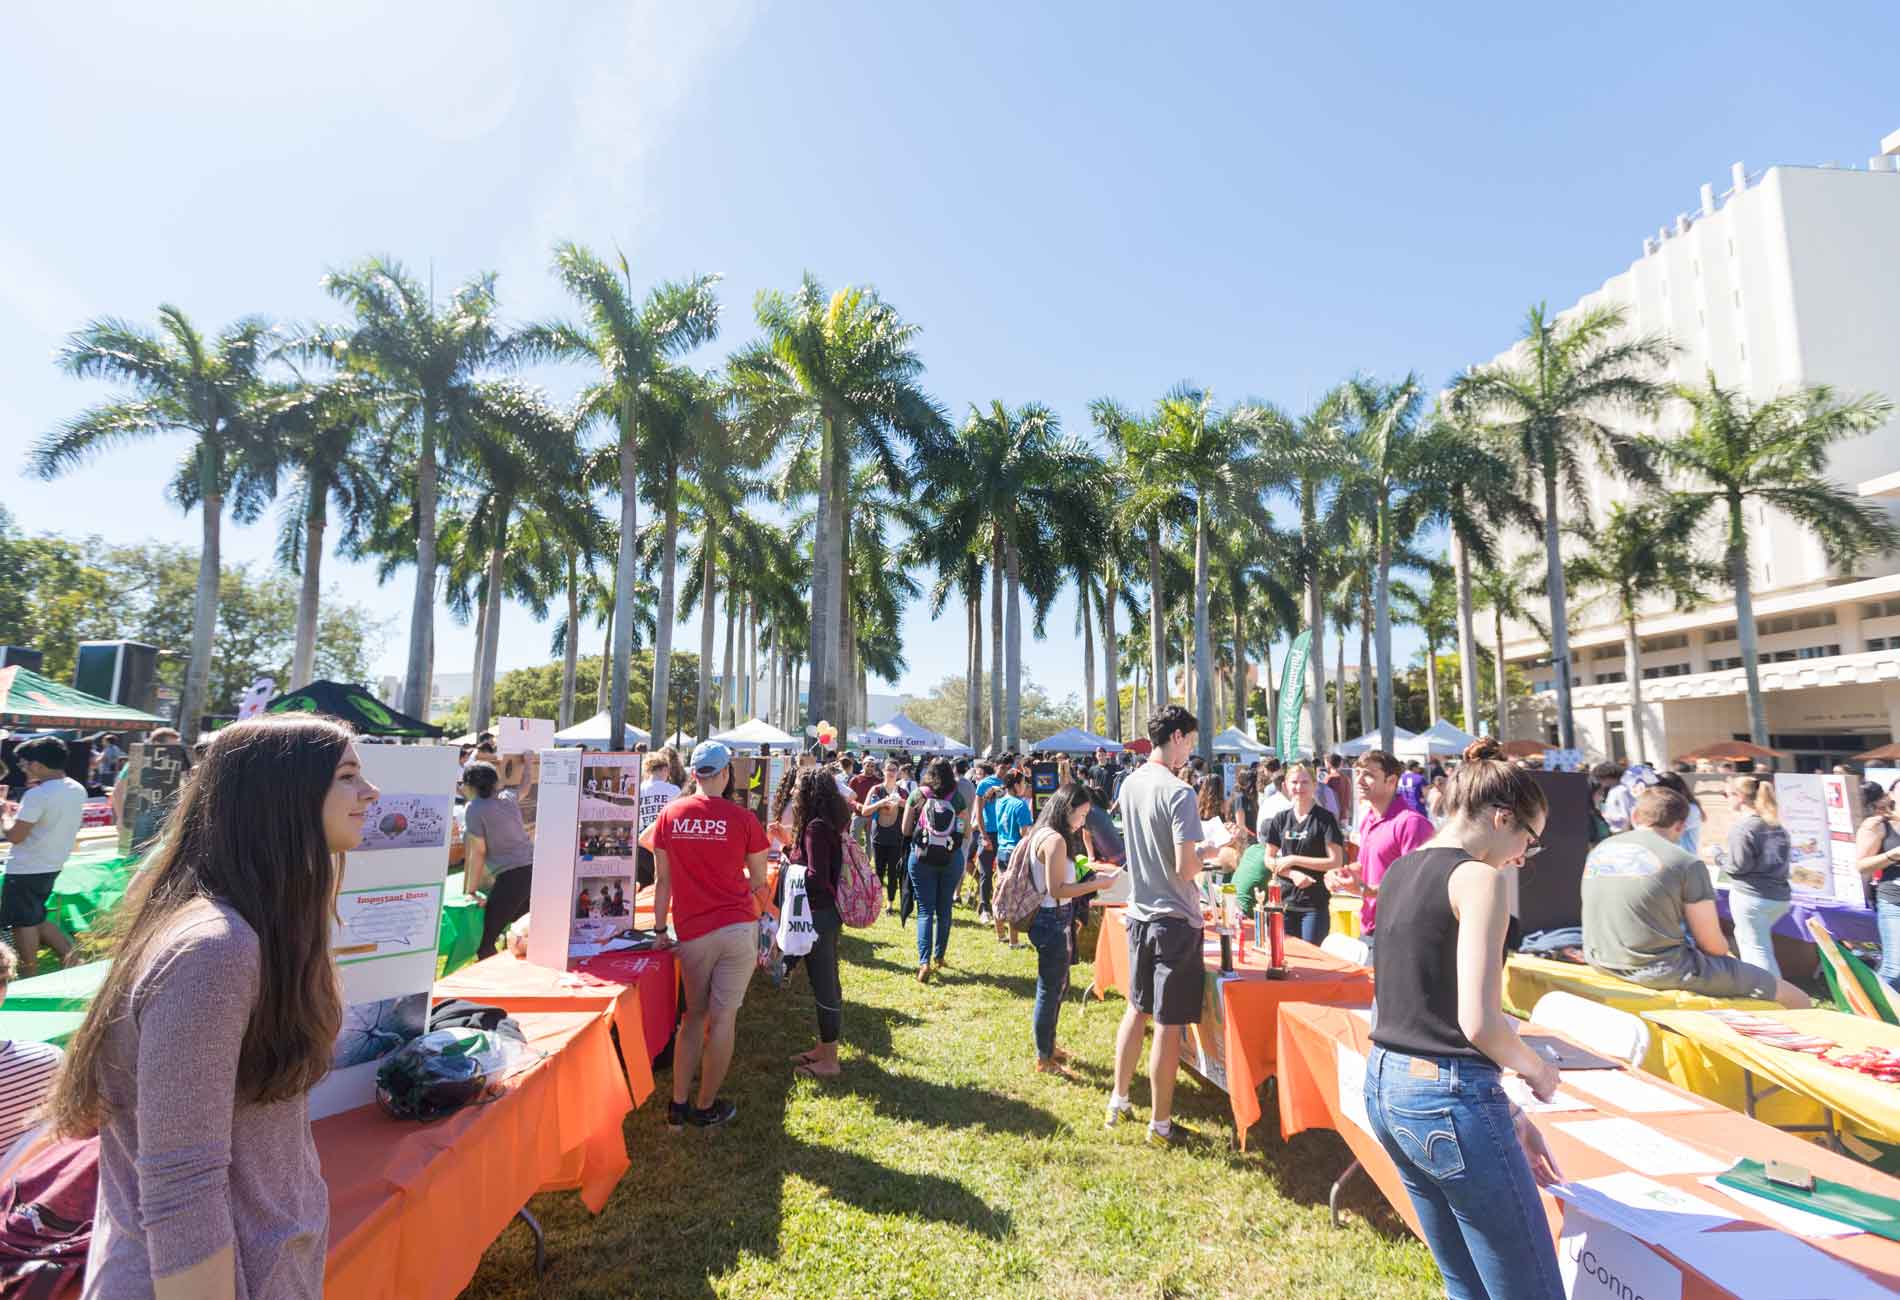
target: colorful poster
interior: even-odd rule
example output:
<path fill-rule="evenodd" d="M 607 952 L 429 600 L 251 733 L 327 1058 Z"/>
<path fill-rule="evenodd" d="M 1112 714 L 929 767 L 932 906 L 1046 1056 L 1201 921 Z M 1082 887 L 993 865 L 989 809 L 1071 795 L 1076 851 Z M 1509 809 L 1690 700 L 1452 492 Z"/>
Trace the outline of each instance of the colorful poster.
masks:
<path fill-rule="evenodd" d="M 1308 657 L 1310 652 L 1311 633 L 1310 629 L 1300 633 L 1293 641 L 1283 666 L 1276 732 L 1278 757 L 1284 762 L 1293 760 L 1297 755 L 1301 726 L 1301 713 L 1305 699 Z"/>
<path fill-rule="evenodd" d="M 1224 1000 L 1221 985 L 1236 977 L 1220 975 L 1217 970 L 1209 970 L 1205 974 L 1202 1020 L 1197 1024 L 1184 1027 L 1183 1058 L 1195 1071 L 1223 1092 L 1228 1092 L 1226 1058 Z"/>
<path fill-rule="evenodd" d="M 443 883 L 435 882 L 401 887 L 340 892 L 337 902 L 338 921 L 332 932 L 332 950 L 339 967 L 365 961 L 412 955 L 423 945 L 432 953 L 436 944 Z"/>
<path fill-rule="evenodd" d="M 449 825 L 453 816 L 453 797 L 449 795 L 384 794 L 367 811 L 363 840 L 357 852 L 383 851 L 402 848 L 431 848 L 446 846 Z"/>
<path fill-rule="evenodd" d="M 1777 773 L 1774 778 L 1774 788 L 1782 825 L 1790 837 L 1789 881 L 1794 891 L 1832 897 L 1834 892 L 1831 836 L 1826 800 L 1825 778 L 1819 774 Z"/>
<path fill-rule="evenodd" d="M 1861 907 L 1868 906 L 1867 888 L 1858 866 L 1859 857 L 1855 836 L 1861 813 L 1857 779 L 1835 774 L 1822 776 L 1829 830 L 1832 896 L 1838 901 Z"/>

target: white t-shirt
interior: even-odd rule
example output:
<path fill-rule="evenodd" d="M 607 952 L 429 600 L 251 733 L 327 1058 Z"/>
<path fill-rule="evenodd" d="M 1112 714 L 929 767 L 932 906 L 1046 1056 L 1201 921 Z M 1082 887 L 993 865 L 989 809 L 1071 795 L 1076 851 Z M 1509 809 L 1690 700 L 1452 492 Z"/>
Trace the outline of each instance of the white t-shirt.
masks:
<path fill-rule="evenodd" d="M 657 775 L 644 781 L 639 788 L 636 835 L 655 820 L 662 809 L 681 794 L 681 788 Z"/>
<path fill-rule="evenodd" d="M 1278 787 L 1272 787 L 1260 798 L 1256 826 L 1256 837 L 1262 840 L 1266 839 L 1266 827 L 1280 812 L 1294 808 L 1293 802 Z"/>
<path fill-rule="evenodd" d="M 34 1124 L 34 1117 L 50 1091 L 62 1057 L 60 1049 L 49 1044 L 19 1041 L 0 1042 L 0 1156 Z"/>
<path fill-rule="evenodd" d="M 71 854 L 82 823 L 86 789 L 71 778 L 62 776 L 33 786 L 25 792 L 16 815 L 16 822 L 32 824 L 33 829 L 26 839 L 14 847 L 6 870 L 17 875 L 59 872 Z"/>

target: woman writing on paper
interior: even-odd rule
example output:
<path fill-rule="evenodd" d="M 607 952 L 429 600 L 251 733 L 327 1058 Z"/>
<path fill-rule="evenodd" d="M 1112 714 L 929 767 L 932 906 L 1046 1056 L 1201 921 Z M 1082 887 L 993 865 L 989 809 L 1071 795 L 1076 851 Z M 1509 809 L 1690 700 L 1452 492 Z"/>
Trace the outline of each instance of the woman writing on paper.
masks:
<path fill-rule="evenodd" d="M 1424 846 L 1394 861 L 1382 877 L 1375 1018 L 1364 1089 L 1370 1127 L 1396 1165 L 1450 1295 L 1495 1300 L 1559 1300 L 1565 1293 L 1538 1188 L 1561 1178 L 1540 1134 L 1501 1089 L 1502 1070 L 1513 1069 L 1528 1081 L 1539 1100 L 1551 1099 L 1559 1082 L 1558 1070 L 1519 1039 L 1502 1007 L 1503 953 L 1509 916 L 1506 874 L 1538 851 L 1547 812 L 1546 795 L 1528 774 L 1503 761 L 1498 743 L 1487 738 L 1467 748 L 1464 764 L 1446 782 L 1444 823 Z"/>
<path fill-rule="evenodd" d="M 83 1295 L 90 1300 L 149 1295 L 159 1300 L 287 1300 L 321 1295 L 327 1245 L 328 1197 L 310 1132 L 306 1094 L 330 1067 L 343 1009 L 329 933 L 340 876 L 340 855 L 360 843 L 365 812 L 379 792 L 363 777 L 348 729 L 327 719 L 284 714 L 241 721 L 219 731 L 121 906 L 125 924 L 110 973 L 73 1040 L 49 1110 L 63 1136 L 100 1136 L 99 1200 Z"/>

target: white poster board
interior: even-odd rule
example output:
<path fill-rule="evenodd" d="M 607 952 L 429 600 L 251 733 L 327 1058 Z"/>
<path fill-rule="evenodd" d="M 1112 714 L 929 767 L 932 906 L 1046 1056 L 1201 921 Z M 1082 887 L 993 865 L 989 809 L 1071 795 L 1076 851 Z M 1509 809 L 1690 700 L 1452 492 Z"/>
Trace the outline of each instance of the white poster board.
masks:
<path fill-rule="evenodd" d="M 1790 837 L 1789 875 L 1792 889 L 1798 893 L 1831 897 L 1834 893 L 1831 835 L 1827 805 L 1826 778 L 1816 773 L 1775 773 L 1774 788 L 1782 825 Z"/>
<path fill-rule="evenodd" d="M 448 860 L 450 807 L 460 774 L 456 749 L 442 746 L 359 745 L 357 749 L 365 778 L 379 789 L 379 799 L 368 811 L 363 845 L 346 855 L 331 942 L 343 990 L 344 1016 L 331 1071 L 310 1093 L 310 1114 L 315 1119 L 373 1102 L 376 1072 L 382 1058 L 425 1030 L 429 995 L 436 974 L 438 929 Z"/>
<path fill-rule="evenodd" d="M 1863 812 L 1859 796 L 1860 779 L 1843 775 L 1827 774 L 1823 778 L 1829 833 L 1832 896 L 1838 901 L 1859 907 L 1868 907 L 1867 889 L 1859 869 L 1855 833 Z"/>
<path fill-rule="evenodd" d="M 498 753 L 503 754 L 532 752 L 553 747 L 556 727 L 552 720 L 508 717 L 494 719 L 490 729 L 494 734 Z"/>
<path fill-rule="evenodd" d="M 610 937 L 633 926 L 637 892 L 636 845 L 642 754 L 547 748 L 540 752 L 540 784 L 527 956 L 533 963 L 565 971 L 573 958 L 595 955 Z"/>

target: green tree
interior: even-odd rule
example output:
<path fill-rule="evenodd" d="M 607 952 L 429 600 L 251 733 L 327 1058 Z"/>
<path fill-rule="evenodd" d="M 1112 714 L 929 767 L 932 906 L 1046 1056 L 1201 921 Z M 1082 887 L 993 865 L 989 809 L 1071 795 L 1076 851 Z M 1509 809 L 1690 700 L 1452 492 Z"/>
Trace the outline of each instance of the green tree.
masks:
<path fill-rule="evenodd" d="M 267 500 L 269 455 L 261 444 L 262 370 L 271 342 L 267 324 L 257 316 L 238 320 L 213 339 L 200 332 L 178 307 L 160 306 L 156 330 L 119 319 L 100 318 L 69 336 L 58 353 L 58 365 L 76 378 L 110 380 L 131 389 L 131 396 L 93 406 L 38 441 L 29 458 L 32 471 L 50 480 L 125 442 L 165 434 L 184 434 L 193 441 L 166 494 L 182 508 L 200 507 L 203 538 L 193 601 L 192 648 L 181 705 L 180 729 L 188 741 L 196 735 L 206 704 L 220 591 L 221 524 L 228 495 L 238 518 L 255 518 Z"/>
<path fill-rule="evenodd" d="M 1457 582 L 1447 566 L 1435 563 L 1429 570 L 1429 585 L 1422 587 L 1396 580 L 1391 589 L 1395 617 L 1401 622 L 1419 629 L 1425 641 L 1423 660 L 1427 693 L 1428 725 L 1442 717 L 1438 681 L 1438 646 L 1456 635 L 1458 624 Z"/>
<path fill-rule="evenodd" d="M 1549 636 L 1545 626 L 1536 616 L 1529 599 L 1536 581 L 1533 575 L 1539 564 L 1533 555 L 1526 553 L 1503 565 L 1488 565 L 1478 568 L 1473 576 L 1477 605 L 1491 613 L 1493 627 L 1495 732 L 1502 738 L 1504 730 L 1506 703 L 1509 696 L 1508 667 L 1504 652 L 1505 638 L 1504 627 L 1507 620 L 1527 623 L 1541 636 Z M 1568 677 L 1569 664 L 1566 658 L 1558 672 L 1559 676 Z"/>
<path fill-rule="evenodd" d="M 1325 594 L 1328 583 L 1328 554 L 1336 542 L 1341 525 L 1339 515 L 1331 510 L 1330 492 L 1349 464 L 1341 395 L 1336 391 L 1328 394 L 1289 426 L 1281 426 L 1273 460 L 1284 467 L 1282 475 L 1268 483 L 1268 490 L 1291 498 L 1298 514 L 1296 571 L 1304 590 L 1304 620 L 1311 637 L 1308 664 L 1307 704 L 1312 744 L 1317 755 L 1328 750 L 1324 652 Z"/>
<path fill-rule="evenodd" d="M 1679 437 L 1648 443 L 1665 463 L 1689 479 L 1690 486 L 1675 494 L 1685 529 L 1693 529 L 1714 513 L 1723 528 L 1724 556 L 1733 588 L 1746 684 L 1751 740 L 1759 746 L 1769 743 L 1760 687 L 1745 505 L 1751 501 L 1779 512 L 1816 537 L 1830 563 L 1843 567 L 1870 553 L 1890 551 L 1900 544 L 1900 531 L 1878 508 L 1825 477 L 1829 450 L 1836 442 L 1870 433 L 1886 422 L 1892 404 L 1874 395 L 1841 400 L 1826 386 L 1806 388 L 1757 404 L 1717 384 L 1711 371 L 1702 388 L 1677 387 L 1676 394 L 1694 414 L 1691 427 Z"/>
<path fill-rule="evenodd" d="M 1575 748 L 1568 625 L 1561 545 L 1563 518 L 1561 496 L 1568 495 L 1575 509 L 1587 510 L 1586 456 L 1593 455 L 1639 484 L 1652 484 L 1657 476 L 1641 440 L 1604 422 L 1611 414 L 1644 414 L 1654 409 L 1666 390 L 1656 375 L 1674 349 L 1661 335 L 1626 335 L 1624 309 L 1612 305 L 1588 309 L 1567 320 L 1552 318 L 1541 304 L 1529 310 L 1523 337 L 1511 360 L 1472 370 L 1454 382 L 1450 395 L 1451 416 L 1490 428 L 1511 447 L 1525 487 L 1540 482 L 1553 659 L 1565 667 L 1555 677 L 1561 747 Z"/>

